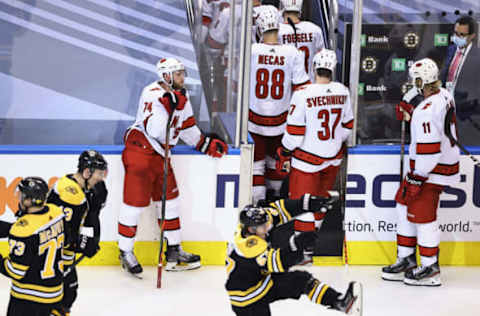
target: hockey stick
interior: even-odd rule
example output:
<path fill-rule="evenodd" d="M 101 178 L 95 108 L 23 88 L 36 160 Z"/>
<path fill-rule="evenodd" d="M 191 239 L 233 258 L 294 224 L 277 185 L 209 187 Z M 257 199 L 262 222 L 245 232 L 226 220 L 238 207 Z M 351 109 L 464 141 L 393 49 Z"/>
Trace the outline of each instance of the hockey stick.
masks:
<path fill-rule="evenodd" d="M 64 277 L 68 275 L 73 269 L 75 267 L 85 258 L 85 254 L 82 254 L 77 260 L 76 258 L 74 262 L 64 273 Z"/>
<path fill-rule="evenodd" d="M 400 184 L 403 180 L 404 172 L 404 162 L 405 148 L 406 128 L 406 122 L 407 121 L 403 120 L 401 122 L 401 144 L 400 151 Z"/>
<path fill-rule="evenodd" d="M 451 132 L 450 128 L 451 124 L 454 124 L 453 117 L 453 116 L 455 112 L 455 108 L 454 107 L 450 107 L 447 112 L 445 119 L 444 130 L 445 135 L 449 138 L 450 141 L 458 147 L 474 162 L 475 166 L 475 168 L 480 168 L 480 161 L 471 154 L 463 145 L 459 143 L 457 139 L 455 139 Z"/>
<path fill-rule="evenodd" d="M 157 288 L 161 288 L 161 283 L 163 264 L 163 258 L 164 236 L 164 228 L 166 208 L 166 202 L 167 180 L 168 172 L 169 142 L 170 128 L 171 122 L 173 115 L 173 110 L 168 118 L 166 128 L 166 134 L 164 154 L 164 173 L 163 177 L 162 200 L 161 216 L 160 233 L 160 243 L 158 264 L 157 273 Z"/>
<path fill-rule="evenodd" d="M 295 40 L 295 45 L 298 50 L 297 35 L 297 30 L 295 25 L 290 17 L 288 17 L 287 20 L 288 24 L 293 28 Z"/>
<path fill-rule="evenodd" d="M 346 208 L 346 189 L 348 173 L 348 147 L 346 142 L 344 143 L 345 149 L 344 157 L 342 162 L 345 166 L 341 167 L 341 172 L 340 174 L 341 178 L 339 184 L 340 201 L 340 205 L 341 213 L 343 218 L 342 223 L 342 228 L 344 233 L 343 246 L 343 257 L 346 271 L 348 272 L 348 255 L 347 244 L 345 224 Z"/>

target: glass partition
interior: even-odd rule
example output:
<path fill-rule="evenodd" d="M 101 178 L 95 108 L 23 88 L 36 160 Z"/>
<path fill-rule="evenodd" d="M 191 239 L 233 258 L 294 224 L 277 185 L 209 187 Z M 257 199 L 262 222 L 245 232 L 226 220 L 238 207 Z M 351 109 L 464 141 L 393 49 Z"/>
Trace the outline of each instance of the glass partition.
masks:
<path fill-rule="evenodd" d="M 471 32 L 477 35 L 469 37 L 471 44 L 461 51 L 463 57 L 455 68 L 455 74 L 449 75 L 457 48 L 452 41 L 455 22 L 463 16 L 471 17 L 476 23 L 480 18 L 480 3 L 475 1 L 458 1 L 454 3 L 442 0 L 432 1 L 415 1 L 397 0 L 393 1 L 373 0 L 363 0 L 363 17 L 360 78 L 358 88 L 359 94 L 357 144 L 396 143 L 400 142 L 400 122 L 395 119 L 395 106 L 410 87 L 407 68 L 415 61 L 427 57 L 436 61 L 440 69 L 443 86 L 449 88 L 454 94 L 457 107 L 457 125 L 460 141 L 466 145 L 480 145 L 480 108 L 479 104 L 480 92 L 480 83 L 477 79 L 476 71 L 480 66 L 480 51 L 478 37 L 478 29 Z M 351 16 L 348 12 L 352 6 L 352 1 L 340 1 L 340 17 L 344 28 L 340 33 L 344 39 L 344 66 L 343 80 L 348 83 L 349 77 L 351 30 Z"/>

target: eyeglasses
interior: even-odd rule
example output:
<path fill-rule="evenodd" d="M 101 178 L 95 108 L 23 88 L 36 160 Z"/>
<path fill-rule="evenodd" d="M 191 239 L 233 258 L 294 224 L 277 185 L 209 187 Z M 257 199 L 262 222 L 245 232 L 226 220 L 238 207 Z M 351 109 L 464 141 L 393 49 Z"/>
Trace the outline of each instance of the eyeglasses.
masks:
<path fill-rule="evenodd" d="M 462 33 L 455 31 L 454 30 L 454 34 L 460 37 L 466 37 L 471 34 L 467 33 Z"/>

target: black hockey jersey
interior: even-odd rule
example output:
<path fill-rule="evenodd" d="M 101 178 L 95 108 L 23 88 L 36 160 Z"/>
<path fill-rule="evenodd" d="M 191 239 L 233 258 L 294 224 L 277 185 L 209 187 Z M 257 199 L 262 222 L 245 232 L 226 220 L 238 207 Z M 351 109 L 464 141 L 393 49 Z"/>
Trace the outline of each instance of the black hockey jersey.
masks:
<path fill-rule="evenodd" d="M 42 211 L 20 216 L 12 226 L 9 233 L 9 256 L 0 261 L 0 272 L 12 279 L 11 296 L 23 300 L 46 304 L 55 304 L 63 299 L 63 276 L 64 268 L 62 258 L 62 253 L 64 245 L 64 214 L 62 209 L 52 204 L 47 204 Z"/>
<path fill-rule="evenodd" d="M 59 179 L 55 184 L 53 188 L 48 195 L 47 202 L 54 204 L 62 208 L 65 215 L 66 229 L 66 243 L 63 258 L 66 266 L 73 264 L 75 257 L 75 253 L 76 243 L 79 237 L 79 230 L 83 220 L 87 214 L 88 208 L 88 204 L 85 193 L 81 186 L 77 183 L 72 174 L 68 174 Z"/>
<path fill-rule="evenodd" d="M 225 286 L 228 292 L 232 306 L 244 307 L 256 302 L 265 296 L 273 285 L 273 281 L 271 277 L 271 273 L 279 273 L 287 271 L 290 267 L 298 263 L 303 257 L 303 251 L 292 251 L 289 245 L 279 248 L 272 248 L 269 242 L 255 235 L 243 236 L 241 228 L 239 225 L 234 237 L 234 242 L 229 244 L 226 260 L 226 266 L 228 278 Z M 273 227 L 288 222 L 293 217 L 305 212 L 302 208 L 299 200 L 279 200 L 269 205 L 265 209 L 269 217 L 269 222 Z"/>

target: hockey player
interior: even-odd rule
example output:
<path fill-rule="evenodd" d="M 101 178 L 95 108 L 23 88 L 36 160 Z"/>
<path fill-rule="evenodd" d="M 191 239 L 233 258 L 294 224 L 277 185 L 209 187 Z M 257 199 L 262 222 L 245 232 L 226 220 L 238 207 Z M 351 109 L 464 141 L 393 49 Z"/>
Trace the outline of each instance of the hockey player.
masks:
<path fill-rule="evenodd" d="M 91 258 L 99 251 L 100 231 L 100 212 L 104 205 L 108 194 L 104 181 L 107 173 L 107 162 L 101 154 L 94 150 L 86 150 L 79 155 L 77 172 L 73 174 L 66 174 L 55 183 L 53 188 L 49 193 L 47 201 L 62 208 L 65 214 L 66 228 L 66 241 L 63 256 L 66 274 L 64 278 L 64 296 L 60 307 L 51 313 L 56 316 L 68 316 L 77 297 L 78 285 L 78 279 L 74 261 L 76 252 Z"/>
<path fill-rule="evenodd" d="M 16 221 L 11 227 L 8 238 L 10 252 L 7 257 L 0 256 L 0 273 L 12 279 L 7 316 L 49 316 L 52 309 L 59 304 L 63 296 L 63 277 L 64 267 L 62 259 L 62 253 L 65 241 L 64 226 L 64 214 L 61 208 L 55 205 L 45 203 L 48 191 L 48 185 L 43 179 L 36 177 L 27 177 L 20 181 L 16 192 L 19 202 Z"/>
<path fill-rule="evenodd" d="M 438 262 L 440 235 L 437 219 L 437 212 L 440 194 L 445 186 L 453 186 L 459 182 L 459 150 L 449 139 L 445 134 L 445 117 L 448 109 L 455 106 L 452 95 L 445 89 L 440 87 L 441 83 L 438 79 L 439 71 L 437 65 L 433 60 L 426 58 L 414 63 L 409 70 L 410 76 L 421 93 L 425 98 L 413 111 L 410 122 L 411 142 L 409 149 L 410 168 L 396 194 L 398 222 L 397 227 L 397 259 L 395 263 L 382 269 L 382 276 L 383 280 L 400 281 L 410 285 L 437 286 L 441 285 L 440 271 Z M 421 265 L 417 266 L 415 253 L 417 244 L 420 252 Z M 448 127 L 455 138 L 456 136 L 455 124 Z"/>
<path fill-rule="evenodd" d="M 271 9 L 261 11 L 257 19 L 257 24 L 263 37 L 263 43 L 256 43 L 252 45 L 251 59 L 250 96 L 249 122 L 248 129 L 255 143 L 253 178 L 253 200 L 256 202 L 266 197 L 266 186 L 275 196 L 279 196 L 281 182 L 284 176 L 275 171 L 275 149 L 280 146 L 281 139 L 285 129 L 289 103 L 292 90 L 310 82 L 304 70 L 302 54 L 294 47 L 289 45 L 282 45 L 278 43 L 278 31 L 279 27 L 278 12 L 273 6 L 267 6 Z"/>
<path fill-rule="evenodd" d="M 313 57 L 325 46 L 323 35 L 321 28 L 312 22 L 300 20 L 300 17 L 303 0 L 281 0 L 281 7 L 283 11 L 283 16 L 284 22 L 280 28 L 279 35 L 279 41 L 284 44 L 295 45 L 304 55 L 304 67 L 312 82 L 315 80 L 315 72 L 313 71 Z M 289 18 L 295 26 L 295 31 L 289 23 Z"/>
<path fill-rule="evenodd" d="M 0 222 L 0 238 L 4 238 L 8 237 L 9 233 L 12 223 L 1 221 Z"/>
<path fill-rule="evenodd" d="M 315 73 L 315 83 L 303 87 L 293 94 L 287 122 L 286 132 L 282 139 L 282 146 L 277 149 L 277 170 L 287 171 L 291 166 L 289 182 L 289 198 L 296 199 L 306 193 L 322 196 L 328 196 L 328 189 L 332 191 L 344 152 L 343 142 L 348 138 L 353 127 L 354 120 L 351 107 L 349 90 L 342 84 L 331 80 L 337 61 L 335 51 L 324 49 L 315 55 L 313 63 L 313 69 Z M 300 216 L 294 221 L 294 229 L 297 233 L 315 230 L 315 221 L 318 229 L 325 215 L 324 213 L 308 213 Z M 311 262 L 310 254 L 306 253 L 305 263 Z"/>
<path fill-rule="evenodd" d="M 298 235 L 294 235 L 283 245 L 279 248 L 272 248 L 269 242 L 269 232 L 276 226 L 290 221 L 292 217 L 305 212 L 312 212 L 325 211 L 333 206 L 334 199 L 313 197 L 306 193 L 300 200 L 279 200 L 264 207 L 246 206 L 240 213 L 240 223 L 234 237 L 234 242 L 229 244 L 226 265 L 228 278 L 225 286 L 227 290 L 232 308 L 237 316 L 270 316 L 270 303 L 288 298 L 299 299 L 302 294 L 306 294 L 311 301 L 350 315 L 362 315 L 362 285 L 357 282 L 350 282 L 347 291 L 342 294 L 317 279 L 307 271 L 298 271 L 288 272 L 289 268 L 299 262 L 303 256 L 302 250 L 312 245 L 315 240 L 315 232 L 306 232 Z"/>
<path fill-rule="evenodd" d="M 158 213 L 158 224 L 161 219 L 164 155 L 167 120 L 172 115 L 170 128 L 169 147 L 174 147 L 180 137 L 187 145 L 195 146 L 196 150 L 215 158 L 221 157 L 229 151 L 227 145 L 216 135 L 204 135 L 197 126 L 189 98 L 184 89 L 185 72 L 183 63 L 173 58 L 159 60 L 157 67 L 159 79 L 144 88 L 140 99 L 136 122 L 127 130 L 125 138 L 125 148 L 122 154 L 122 160 L 125 170 L 123 201 L 118 222 L 120 258 L 123 266 L 132 274 L 139 275 L 143 270 L 135 256 L 133 250 L 139 216 L 144 209 L 149 206 L 151 199 Z M 165 270 L 170 271 L 179 271 L 193 269 L 200 267 L 200 256 L 183 251 L 180 244 L 179 192 L 173 170 L 169 161 L 167 184 L 166 201 L 166 212 L 164 222 L 165 236 L 167 240 L 167 249 L 166 254 L 167 264 Z"/>

